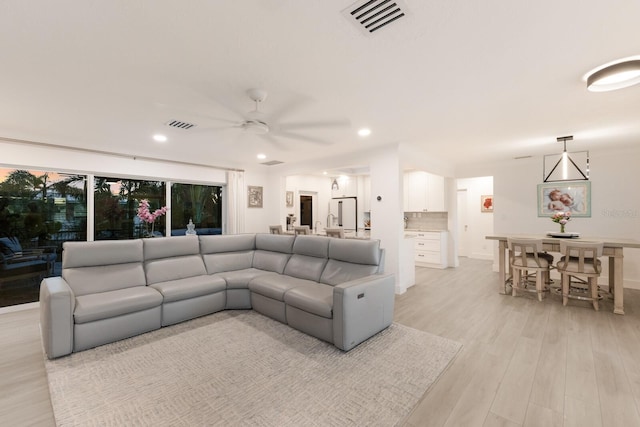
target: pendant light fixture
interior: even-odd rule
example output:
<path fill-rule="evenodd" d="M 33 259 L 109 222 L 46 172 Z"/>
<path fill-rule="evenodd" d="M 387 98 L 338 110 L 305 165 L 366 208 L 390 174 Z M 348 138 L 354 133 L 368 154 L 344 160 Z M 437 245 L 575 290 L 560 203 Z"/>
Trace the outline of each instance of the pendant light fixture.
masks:
<path fill-rule="evenodd" d="M 586 80 L 588 90 L 594 92 L 599 92 L 610 91 L 625 88 L 640 83 L 640 57 L 629 57 L 608 63 L 596 68 L 585 75 L 584 80 Z"/>
<path fill-rule="evenodd" d="M 589 180 L 589 155 L 588 151 L 576 152 L 568 153 L 566 143 L 573 140 L 573 136 L 557 137 L 557 142 L 563 142 L 563 151 L 560 155 L 554 154 L 544 156 L 543 171 L 543 178 L 544 182 L 568 181 L 581 180 Z"/>

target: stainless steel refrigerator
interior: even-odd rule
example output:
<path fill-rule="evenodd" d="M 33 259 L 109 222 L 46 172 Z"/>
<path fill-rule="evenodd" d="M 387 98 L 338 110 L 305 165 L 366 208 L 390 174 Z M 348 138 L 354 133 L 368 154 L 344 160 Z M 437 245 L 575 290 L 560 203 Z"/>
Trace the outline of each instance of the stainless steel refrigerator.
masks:
<path fill-rule="evenodd" d="M 346 230 L 357 230 L 357 197 L 343 197 L 341 198 L 334 198 L 330 200 L 330 207 L 329 211 L 333 216 L 333 223 L 329 225 L 332 227 L 336 226 L 344 228 Z"/>

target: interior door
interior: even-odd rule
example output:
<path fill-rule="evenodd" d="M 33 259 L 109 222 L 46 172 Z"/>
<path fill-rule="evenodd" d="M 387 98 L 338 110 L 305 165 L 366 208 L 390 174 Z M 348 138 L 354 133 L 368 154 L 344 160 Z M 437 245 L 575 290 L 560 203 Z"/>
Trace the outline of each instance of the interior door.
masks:
<path fill-rule="evenodd" d="M 313 197 L 309 195 L 300 195 L 300 225 L 307 225 L 311 228 L 313 228 Z"/>
<path fill-rule="evenodd" d="M 467 205 L 468 193 L 466 189 L 459 189 L 457 193 L 458 230 L 458 256 L 469 257 L 469 231 L 467 213 Z"/>

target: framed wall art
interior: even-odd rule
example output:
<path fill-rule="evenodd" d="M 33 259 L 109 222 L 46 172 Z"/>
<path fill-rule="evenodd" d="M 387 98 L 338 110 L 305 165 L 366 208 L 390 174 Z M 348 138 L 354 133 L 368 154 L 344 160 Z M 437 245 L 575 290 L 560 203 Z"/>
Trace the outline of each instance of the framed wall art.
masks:
<path fill-rule="evenodd" d="M 248 186 L 248 208 L 263 208 L 263 186 Z"/>
<path fill-rule="evenodd" d="M 292 191 L 286 191 L 286 207 L 293 207 L 294 205 L 294 192 Z"/>
<path fill-rule="evenodd" d="M 493 195 L 482 195 L 481 198 L 481 212 L 493 212 Z"/>
<path fill-rule="evenodd" d="M 590 181 L 566 181 L 564 182 L 558 182 L 538 184 L 537 189 L 537 204 L 539 217 L 549 216 L 556 212 L 571 212 L 572 217 L 591 217 L 591 194 Z"/>

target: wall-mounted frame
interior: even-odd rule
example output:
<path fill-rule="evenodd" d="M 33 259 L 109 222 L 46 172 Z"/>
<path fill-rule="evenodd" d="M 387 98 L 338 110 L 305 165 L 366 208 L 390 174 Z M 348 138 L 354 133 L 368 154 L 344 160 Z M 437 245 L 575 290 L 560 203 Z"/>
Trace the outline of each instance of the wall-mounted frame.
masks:
<path fill-rule="evenodd" d="M 489 213 L 493 212 L 493 195 L 482 195 L 481 198 L 481 212 L 484 212 Z"/>
<path fill-rule="evenodd" d="M 286 191 L 286 207 L 293 207 L 294 205 L 294 192 L 292 191 Z"/>
<path fill-rule="evenodd" d="M 263 208 L 263 186 L 248 186 L 248 208 Z"/>
<path fill-rule="evenodd" d="M 539 217 L 549 216 L 556 212 L 571 212 L 573 217 L 591 217 L 591 181 L 567 181 L 565 182 L 559 182 L 538 184 L 537 188 L 538 212 Z"/>

